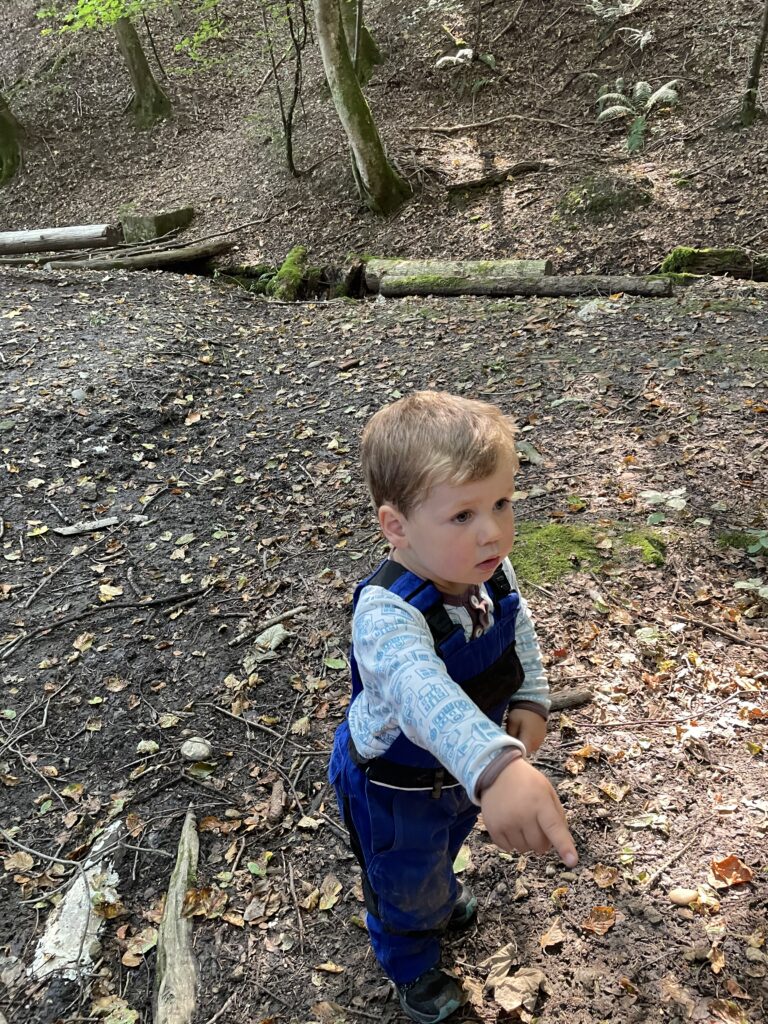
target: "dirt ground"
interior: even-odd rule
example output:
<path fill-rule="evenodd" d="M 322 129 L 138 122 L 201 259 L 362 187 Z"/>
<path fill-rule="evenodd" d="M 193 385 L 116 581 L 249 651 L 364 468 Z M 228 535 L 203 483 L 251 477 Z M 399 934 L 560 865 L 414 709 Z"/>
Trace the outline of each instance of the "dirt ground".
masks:
<path fill-rule="evenodd" d="M 565 802 L 582 861 L 569 873 L 555 859 L 501 855 L 478 827 L 461 866 L 479 898 L 480 923 L 445 949 L 445 959 L 463 977 L 470 999 L 459 1021 L 539 1020 L 554 1024 L 699 1021 L 759 1024 L 767 1015 L 766 603 L 747 581 L 766 578 L 766 555 L 743 550 L 768 529 L 766 411 L 768 309 L 754 289 L 686 292 L 674 299 L 585 301 L 423 300 L 273 305 L 193 276 L 0 271 L 2 507 L 0 590 L 0 783 L 4 898 L 0 907 L 0 1009 L 11 1024 L 149 1021 L 156 957 L 153 941 L 186 810 L 192 805 L 200 831 L 200 871 L 187 899 L 201 979 L 195 1022 L 399 1021 L 400 1013 L 366 946 L 359 877 L 324 778 L 330 742 L 349 695 L 345 662 L 351 588 L 384 554 L 357 470 L 357 439 L 364 420 L 380 403 L 416 387 L 436 387 L 487 397 L 517 417 L 528 456 L 519 474 L 520 571 L 532 577 L 538 546 L 523 554 L 526 527 L 581 527 L 593 541 L 591 553 L 566 555 L 565 575 L 527 584 L 555 694 L 588 688 L 591 702 L 554 715 L 539 761 Z M 130 831 L 91 967 L 81 985 L 49 990 L 26 975 L 47 917 L 100 830 L 116 819 Z M 288 635 L 267 661 L 254 640 L 265 624 L 280 616 Z M 200 763 L 183 762 L 179 746 L 192 735 L 208 739 L 212 753 Z M 492 955 L 498 954 L 512 980 L 483 991 Z M 514 993 L 526 982 L 527 1010 Z"/>

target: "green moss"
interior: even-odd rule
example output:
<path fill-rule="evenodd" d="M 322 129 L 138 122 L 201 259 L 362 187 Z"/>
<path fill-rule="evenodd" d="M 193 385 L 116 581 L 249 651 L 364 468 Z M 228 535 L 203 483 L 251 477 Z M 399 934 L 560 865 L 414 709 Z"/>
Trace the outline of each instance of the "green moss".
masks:
<path fill-rule="evenodd" d="M 755 535 L 742 531 L 734 530 L 732 531 L 724 531 L 719 534 L 717 538 L 717 546 L 721 548 L 730 547 L 745 550 L 755 543 Z"/>
<path fill-rule="evenodd" d="M 295 301 L 302 286 L 305 272 L 307 251 L 306 247 L 300 245 L 292 248 L 289 252 L 277 273 L 267 286 L 267 293 L 276 298 L 286 301 Z"/>
<path fill-rule="evenodd" d="M 660 268 L 663 273 L 678 273 L 685 272 L 698 250 L 691 247 L 682 246 L 678 246 L 669 253 L 662 263 Z"/>
<path fill-rule="evenodd" d="M 519 525 L 514 549 L 511 555 L 512 562 L 521 579 L 530 583 L 553 582 L 574 571 L 580 564 L 589 568 L 599 566 L 601 559 L 596 548 L 595 530 L 584 526 L 578 527 L 553 523 L 547 524 L 528 522 Z"/>
<path fill-rule="evenodd" d="M 650 529 L 642 529 L 629 532 L 622 536 L 620 542 L 623 547 L 639 548 L 643 563 L 659 567 L 665 563 L 666 543 L 661 534 L 657 531 Z"/>
<path fill-rule="evenodd" d="M 634 180 L 616 175 L 594 175 L 586 178 L 564 195 L 558 204 L 558 212 L 568 219 L 581 218 L 594 221 L 600 221 L 624 212 L 650 205 L 652 201 L 652 193 L 647 179 Z"/>

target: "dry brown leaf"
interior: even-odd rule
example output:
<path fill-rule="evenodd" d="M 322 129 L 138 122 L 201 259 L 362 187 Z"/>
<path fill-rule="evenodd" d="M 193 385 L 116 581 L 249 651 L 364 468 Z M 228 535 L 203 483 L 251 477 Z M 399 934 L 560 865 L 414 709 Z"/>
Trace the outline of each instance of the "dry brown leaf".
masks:
<path fill-rule="evenodd" d="M 592 872 L 595 883 L 599 888 L 607 888 L 615 885 L 618 881 L 620 876 L 617 868 L 600 864 L 596 864 Z"/>
<path fill-rule="evenodd" d="M 482 968 L 489 968 L 489 973 L 485 983 L 485 989 L 492 989 L 508 975 L 511 967 L 519 963 L 517 943 L 513 941 L 500 948 L 488 958 L 478 964 Z"/>
<path fill-rule="evenodd" d="M 751 881 L 753 877 L 753 871 L 735 855 L 731 855 L 718 860 L 713 859 L 710 865 L 711 871 L 708 882 L 716 888 L 730 887 Z"/>
<path fill-rule="evenodd" d="M 561 926 L 560 917 L 557 917 L 545 933 L 539 939 L 542 950 L 562 944 L 566 938 Z"/>
<path fill-rule="evenodd" d="M 630 789 L 630 785 L 619 785 L 614 783 L 609 780 L 605 780 L 597 783 L 597 788 L 608 796 L 612 800 L 617 803 L 622 801 Z"/>
<path fill-rule="evenodd" d="M 332 908 L 338 900 L 342 887 L 335 875 L 329 874 L 323 880 L 320 887 L 320 893 L 319 910 L 326 911 Z"/>
<path fill-rule="evenodd" d="M 496 985 L 493 998 L 506 1012 L 516 1012 L 522 1021 L 527 1022 L 532 1019 L 540 990 L 546 992 L 547 988 L 546 976 L 539 968 L 521 968 L 514 976 L 505 978 Z"/>
<path fill-rule="evenodd" d="M 215 886 L 198 889 L 191 888 L 186 891 L 183 902 L 182 913 L 183 917 L 203 916 L 210 919 L 221 916 L 228 901 L 228 894 Z"/>
<path fill-rule="evenodd" d="M 695 1009 L 696 1005 L 695 999 L 689 991 L 685 988 L 674 978 L 670 976 L 660 979 L 659 985 L 660 991 L 660 998 L 662 1003 L 671 1003 L 680 1008 L 685 1014 L 686 1019 L 690 1019 Z"/>
<path fill-rule="evenodd" d="M 589 917 L 583 921 L 581 926 L 586 930 L 591 931 L 596 934 L 603 935 L 615 925 L 618 919 L 618 915 L 614 908 L 607 906 L 596 906 L 591 909 Z"/>
<path fill-rule="evenodd" d="M 3 864 L 6 871 L 28 871 L 34 866 L 34 858 L 28 853 L 21 851 L 17 851 L 4 859 Z"/>

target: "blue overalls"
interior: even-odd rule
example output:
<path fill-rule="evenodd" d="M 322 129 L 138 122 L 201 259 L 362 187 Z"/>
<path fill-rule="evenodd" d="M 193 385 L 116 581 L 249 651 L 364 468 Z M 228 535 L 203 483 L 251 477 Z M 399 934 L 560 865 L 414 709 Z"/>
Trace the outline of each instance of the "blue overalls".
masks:
<path fill-rule="evenodd" d="M 402 732 L 383 756 L 364 762 L 354 748 L 346 718 L 336 731 L 329 772 L 354 854 L 361 865 L 369 935 L 374 952 L 385 973 L 397 984 L 407 984 L 440 962 L 440 937 L 450 917 L 457 895 L 457 883 L 451 865 L 477 819 L 478 808 L 469 798 L 463 786 L 428 751 L 411 742 Z M 523 671 L 515 651 L 515 623 L 520 600 L 500 566 L 486 585 L 494 604 L 494 624 L 483 636 L 466 641 L 463 627 L 451 622 L 436 586 L 388 559 L 355 589 L 354 606 L 366 585 L 383 586 L 422 612 L 432 633 L 436 649 L 450 675 L 489 718 L 501 725 L 511 697 L 523 683 Z M 360 694 L 363 685 L 351 650 L 352 702 Z"/>

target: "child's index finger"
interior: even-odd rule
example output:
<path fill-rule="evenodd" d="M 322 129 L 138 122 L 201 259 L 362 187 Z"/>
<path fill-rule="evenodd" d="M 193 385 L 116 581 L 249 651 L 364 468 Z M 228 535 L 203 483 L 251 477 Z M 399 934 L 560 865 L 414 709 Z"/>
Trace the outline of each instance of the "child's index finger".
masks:
<path fill-rule="evenodd" d="M 574 842 L 563 815 L 562 809 L 552 806 L 543 811 L 539 819 L 539 825 L 566 866 L 570 868 L 577 866 L 579 858 Z"/>

